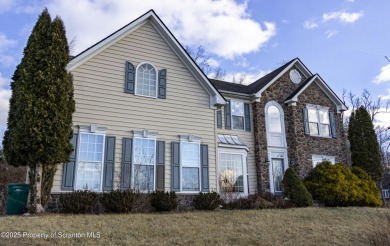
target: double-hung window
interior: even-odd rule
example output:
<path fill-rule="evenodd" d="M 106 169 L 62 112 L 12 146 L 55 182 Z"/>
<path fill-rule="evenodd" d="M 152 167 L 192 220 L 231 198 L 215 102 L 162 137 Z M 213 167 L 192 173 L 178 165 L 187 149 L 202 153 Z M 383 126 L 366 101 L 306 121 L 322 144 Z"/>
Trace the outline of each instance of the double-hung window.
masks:
<path fill-rule="evenodd" d="M 156 154 L 155 156 L 156 150 L 156 140 L 148 138 L 134 138 L 134 143 L 133 182 L 133 186 L 135 190 L 146 191 L 151 191 L 155 190 L 155 172 Z"/>
<path fill-rule="evenodd" d="M 141 63 L 141 64 L 137 66 L 136 73 L 136 77 L 135 94 L 138 95 L 150 97 L 157 97 L 157 76 L 158 74 L 156 69 L 152 64 L 148 63 Z"/>
<path fill-rule="evenodd" d="M 328 108 L 324 108 L 317 106 L 309 106 L 311 107 L 307 107 L 308 116 L 309 128 L 310 135 L 329 137 L 330 135 L 330 124 L 329 117 Z"/>
<path fill-rule="evenodd" d="M 86 190 L 101 191 L 102 178 L 103 168 L 104 144 L 105 136 L 101 134 L 80 133 L 79 146 L 79 151 L 77 167 L 76 178 L 76 190 Z"/>
<path fill-rule="evenodd" d="M 233 129 L 244 130 L 245 124 L 245 123 L 244 102 L 232 100 L 231 103 L 231 107 L 232 123 L 232 127 Z"/>
<path fill-rule="evenodd" d="M 181 142 L 181 148 L 180 146 L 181 154 L 181 191 L 200 191 L 200 144 L 196 142 Z"/>

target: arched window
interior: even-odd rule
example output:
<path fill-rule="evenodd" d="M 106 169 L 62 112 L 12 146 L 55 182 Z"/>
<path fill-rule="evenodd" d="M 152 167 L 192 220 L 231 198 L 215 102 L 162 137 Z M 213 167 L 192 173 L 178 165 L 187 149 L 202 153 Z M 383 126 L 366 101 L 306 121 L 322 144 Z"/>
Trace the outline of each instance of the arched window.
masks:
<path fill-rule="evenodd" d="M 267 141 L 267 146 L 282 147 L 286 147 L 285 133 L 284 126 L 284 115 L 282 107 L 276 102 L 275 101 L 271 101 L 266 104 L 265 111 L 266 119 Z"/>
<path fill-rule="evenodd" d="M 268 107 L 268 120 L 269 128 L 270 132 L 281 133 L 282 133 L 280 111 L 276 106 L 272 105 Z"/>
<path fill-rule="evenodd" d="M 151 97 L 157 97 L 157 71 L 155 67 L 151 64 L 149 63 L 142 63 L 137 66 L 136 73 L 136 79 L 135 94 L 138 95 L 146 96 Z"/>
<path fill-rule="evenodd" d="M 284 114 L 283 109 L 280 104 L 275 101 L 271 101 L 266 104 L 265 109 L 266 132 L 267 134 L 267 151 L 268 159 L 269 163 L 270 187 L 271 192 L 277 194 L 283 192 L 282 182 L 284 175 L 285 170 L 288 168 L 287 147 L 286 141 L 284 121 Z"/>

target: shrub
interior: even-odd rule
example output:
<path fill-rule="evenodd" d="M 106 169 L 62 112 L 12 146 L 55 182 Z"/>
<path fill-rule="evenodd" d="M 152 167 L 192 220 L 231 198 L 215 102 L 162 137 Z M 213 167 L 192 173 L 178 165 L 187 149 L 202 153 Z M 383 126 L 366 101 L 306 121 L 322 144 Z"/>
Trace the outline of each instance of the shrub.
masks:
<path fill-rule="evenodd" d="M 201 210 L 215 210 L 218 206 L 222 204 L 223 202 L 220 197 L 220 196 L 217 192 L 213 191 L 214 192 L 206 193 L 198 192 L 200 193 L 194 197 L 193 203 L 195 208 Z"/>
<path fill-rule="evenodd" d="M 169 192 L 159 191 L 155 191 L 149 195 L 151 195 L 151 205 L 158 211 L 171 211 L 177 208 L 179 201 L 177 198 L 176 193 L 173 191 Z"/>
<path fill-rule="evenodd" d="M 299 207 L 303 207 L 312 206 L 313 202 L 312 196 L 311 195 L 306 188 L 301 180 L 298 176 L 294 169 L 290 168 L 288 168 L 285 173 L 284 178 L 282 182 L 283 183 L 284 191 L 285 196 L 289 198 L 295 205 Z"/>
<path fill-rule="evenodd" d="M 381 203 L 379 190 L 375 187 L 375 183 L 362 169 L 356 168 L 353 173 L 346 165 L 339 163 L 334 165 L 329 162 L 323 162 L 315 167 L 309 174 L 304 183 L 314 199 L 320 200 L 322 202 L 327 206 L 380 206 Z"/>
<path fill-rule="evenodd" d="M 224 204 L 224 208 L 229 209 L 264 209 L 275 208 L 282 209 L 294 207 L 294 204 L 290 201 L 283 199 L 283 197 L 273 195 L 273 194 L 269 192 L 265 192 L 265 193 L 249 195 L 248 197 L 244 197 L 233 200 L 228 203 Z"/>
<path fill-rule="evenodd" d="M 102 201 L 104 206 L 109 212 L 120 213 L 130 213 L 134 207 L 136 202 L 139 198 L 139 193 L 135 191 L 131 190 L 116 190 L 103 194 Z"/>
<path fill-rule="evenodd" d="M 65 213 L 71 213 L 75 214 L 86 213 L 93 213 L 94 208 L 97 203 L 99 197 L 97 193 L 89 191 L 74 191 L 70 193 L 61 194 L 59 197 L 60 202 L 62 206 L 62 211 Z"/>

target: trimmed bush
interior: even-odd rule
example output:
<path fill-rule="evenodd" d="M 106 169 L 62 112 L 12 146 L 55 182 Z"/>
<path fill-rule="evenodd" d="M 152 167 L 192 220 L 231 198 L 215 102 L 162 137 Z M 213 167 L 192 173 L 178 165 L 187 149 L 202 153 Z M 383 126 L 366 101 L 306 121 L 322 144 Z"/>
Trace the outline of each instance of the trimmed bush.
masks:
<path fill-rule="evenodd" d="M 154 192 L 150 194 L 151 198 L 151 205 L 158 211 L 171 211 L 176 209 L 179 203 L 179 201 L 175 192 L 173 191 L 169 192 L 159 191 L 154 191 Z"/>
<path fill-rule="evenodd" d="M 222 204 L 223 202 L 220 197 L 220 196 L 217 192 L 213 191 L 214 192 L 206 193 L 199 192 L 199 194 L 195 196 L 194 201 L 193 199 L 193 204 L 196 209 L 203 210 L 215 210 L 218 206 Z"/>
<path fill-rule="evenodd" d="M 225 204 L 224 205 L 223 207 L 227 209 L 272 209 L 270 208 L 284 209 L 294 207 L 294 205 L 291 201 L 283 199 L 282 197 L 273 195 L 273 194 L 269 192 L 264 192 L 266 193 L 249 195 L 248 197 L 244 197 L 233 200 Z"/>
<path fill-rule="evenodd" d="M 99 195 L 97 193 L 89 191 L 72 191 L 74 192 L 61 194 L 59 197 L 60 202 L 62 206 L 62 211 L 65 213 L 81 214 L 92 213 L 94 208 L 97 203 Z"/>
<path fill-rule="evenodd" d="M 322 162 L 313 169 L 305 180 L 304 183 L 310 193 L 312 194 L 313 198 L 321 201 L 327 206 L 379 206 L 382 204 L 379 191 L 376 187 L 374 182 L 361 168 L 355 168 L 354 173 L 345 165 L 341 163 L 334 164 L 334 165 L 329 162 Z"/>
<path fill-rule="evenodd" d="M 116 190 L 103 194 L 102 201 L 105 207 L 109 212 L 118 213 L 130 213 L 134 207 L 136 202 L 139 198 L 139 193 L 135 191 L 131 190 Z"/>
<path fill-rule="evenodd" d="M 289 198 L 297 207 L 303 207 L 312 206 L 313 202 L 312 196 L 311 195 L 308 191 L 304 185 L 302 181 L 298 176 L 294 169 L 290 168 L 288 168 L 285 173 L 284 178 L 282 182 L 283 183 L 284 191 L 285 196 Z"/>

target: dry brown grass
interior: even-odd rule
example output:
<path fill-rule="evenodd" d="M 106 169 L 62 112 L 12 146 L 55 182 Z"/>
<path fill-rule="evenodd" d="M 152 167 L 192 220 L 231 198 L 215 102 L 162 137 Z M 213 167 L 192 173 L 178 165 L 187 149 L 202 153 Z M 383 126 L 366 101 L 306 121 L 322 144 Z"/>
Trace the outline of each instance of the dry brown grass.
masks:
<path fill-rule="evenodd" d="M 148 245 L 370 245 L 369 237 L 386 219 L 385 215 L 390 210 L 382 208 L 353 208 L 302 208 L 282 210 L 242 210 L 230 211 L 170 213 L 103 215 L 49 215 L 25 217 L 0 217 L 0 232 L 58 233 L 73 233 L 100 232 L 100 238 L 78 238 L 66 239 L 62 238 L 36 239 L 23 238 L 17 239 L 8 239 L 0 238 L 0 244 L 13 245 Z"/>

